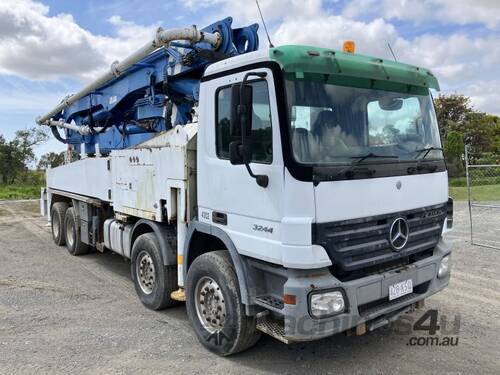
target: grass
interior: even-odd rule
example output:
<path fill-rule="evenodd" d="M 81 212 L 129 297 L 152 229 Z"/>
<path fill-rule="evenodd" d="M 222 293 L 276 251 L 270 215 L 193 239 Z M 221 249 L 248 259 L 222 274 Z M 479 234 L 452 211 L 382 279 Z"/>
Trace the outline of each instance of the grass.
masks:
<path fill-rule="evenodd" d="M 0 200 L 7 200 L 30 199 L 35 199 L 40 197 L 40 191 L 41 187 L 36 185 L 24 185 L 18 184 L 20 185 L 0 185 Z"/>
<path fill-rule="evenodd" d="M 476 201 L 500 201 L 500 184 L 496 185 L 491 185 L 475 186 L 471 188 L 472 199 Z M 456 187 L 450 186 L 449 191 L 450 196 L 455 200 L 468 200 L 468 194 L 467 187 Z"/>
<path fill-rule="evenodd" d="M 471 172 L 471 180 L 473 185 L 500 185 L 500 175 L 485 176 L 481 176 Z M 467 182 L 466 177 L 453 177 L 449 179 L 449 187 L 467 187 Z"/>
<path fill-rule="evenodd" d="M 32 199 L 36 199 L 40 197 L 40 186 L 32 185 L 0 185 L 0 200 Z M 475 201 L 500 201 L 500 184 L 494 185 L 473 186 L 472 190 L 472 196 Z M 459 201 L 468 199 L 467 188 L 466 186 L 454 186 L 453 180 L 450 180 L 450 185 L 449 192 L 451 197 L 455 200 Z"/>

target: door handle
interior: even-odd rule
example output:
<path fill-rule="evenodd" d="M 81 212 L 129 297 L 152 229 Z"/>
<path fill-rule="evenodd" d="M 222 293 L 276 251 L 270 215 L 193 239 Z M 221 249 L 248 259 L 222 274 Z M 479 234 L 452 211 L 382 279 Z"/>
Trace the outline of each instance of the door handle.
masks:
<path fill-rule="evenodd" d="M 218 224 L 227 225 L 227 215 L 224 213 L 213 211 L 212 214 L 212 220 L 213 222 Z"/>

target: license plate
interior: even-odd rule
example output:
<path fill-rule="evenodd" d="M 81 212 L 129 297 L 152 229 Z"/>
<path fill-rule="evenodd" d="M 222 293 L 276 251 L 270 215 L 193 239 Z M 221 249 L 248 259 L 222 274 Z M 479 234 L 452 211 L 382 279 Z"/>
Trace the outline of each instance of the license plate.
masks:
<path fill-rule="evenodd" d="M 408 279 L 408 280 L 403 281 L 389 286 L 389 300 L 393 300 L 413 292 L 413 288 L 412 279 Z"/>

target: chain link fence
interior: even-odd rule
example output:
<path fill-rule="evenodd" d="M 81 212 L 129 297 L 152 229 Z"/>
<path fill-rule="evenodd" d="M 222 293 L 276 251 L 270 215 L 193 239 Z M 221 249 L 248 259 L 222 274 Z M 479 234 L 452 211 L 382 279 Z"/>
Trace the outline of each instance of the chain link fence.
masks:
<path fill-rule="evenodd" d="M 500 249 L 500 156 L 488 154 L 486 158 L 482 155 L 472 154 L 468 145 L 466 145 L 465 152 L 466 178 L 467 182 L 471 243 L 474 245 Z M 488 163 L 482 164 L 486 159 Z"/>

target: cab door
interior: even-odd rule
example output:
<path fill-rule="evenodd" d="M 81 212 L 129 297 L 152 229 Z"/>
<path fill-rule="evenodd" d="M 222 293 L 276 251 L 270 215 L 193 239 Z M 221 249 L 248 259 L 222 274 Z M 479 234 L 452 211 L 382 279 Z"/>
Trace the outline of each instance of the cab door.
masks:
<path fill-rule="evenodd" d="M 280 223 L 283 217 L 283 203 L 284 171 L 281 147 L 274 81 L 271 70 L 264 68 L 259 68 L 233 74 L 203 82 L 200 92 L 200 101 L 205 105 L 201 108 L 198 147 L 198 190 L 199 220 L 221 228 L 228 234 L 240 253 L 279 263 L 281 259 L 279 246 L 280 234 Z M 247 138 L 252 150 L 252 156 L 250 166 L 254 174 L 260 174 L 269 176 L 269 183 L 267 187 L 259 186 L 244 165 L 232 165 L 229 159 L 231 96 L 231 86 L 241 81 L 247 72 L 267 72 L 266 78 L 250 79 L 246 82 L 252 86 L 252 125 L 251 136 Z"/>

